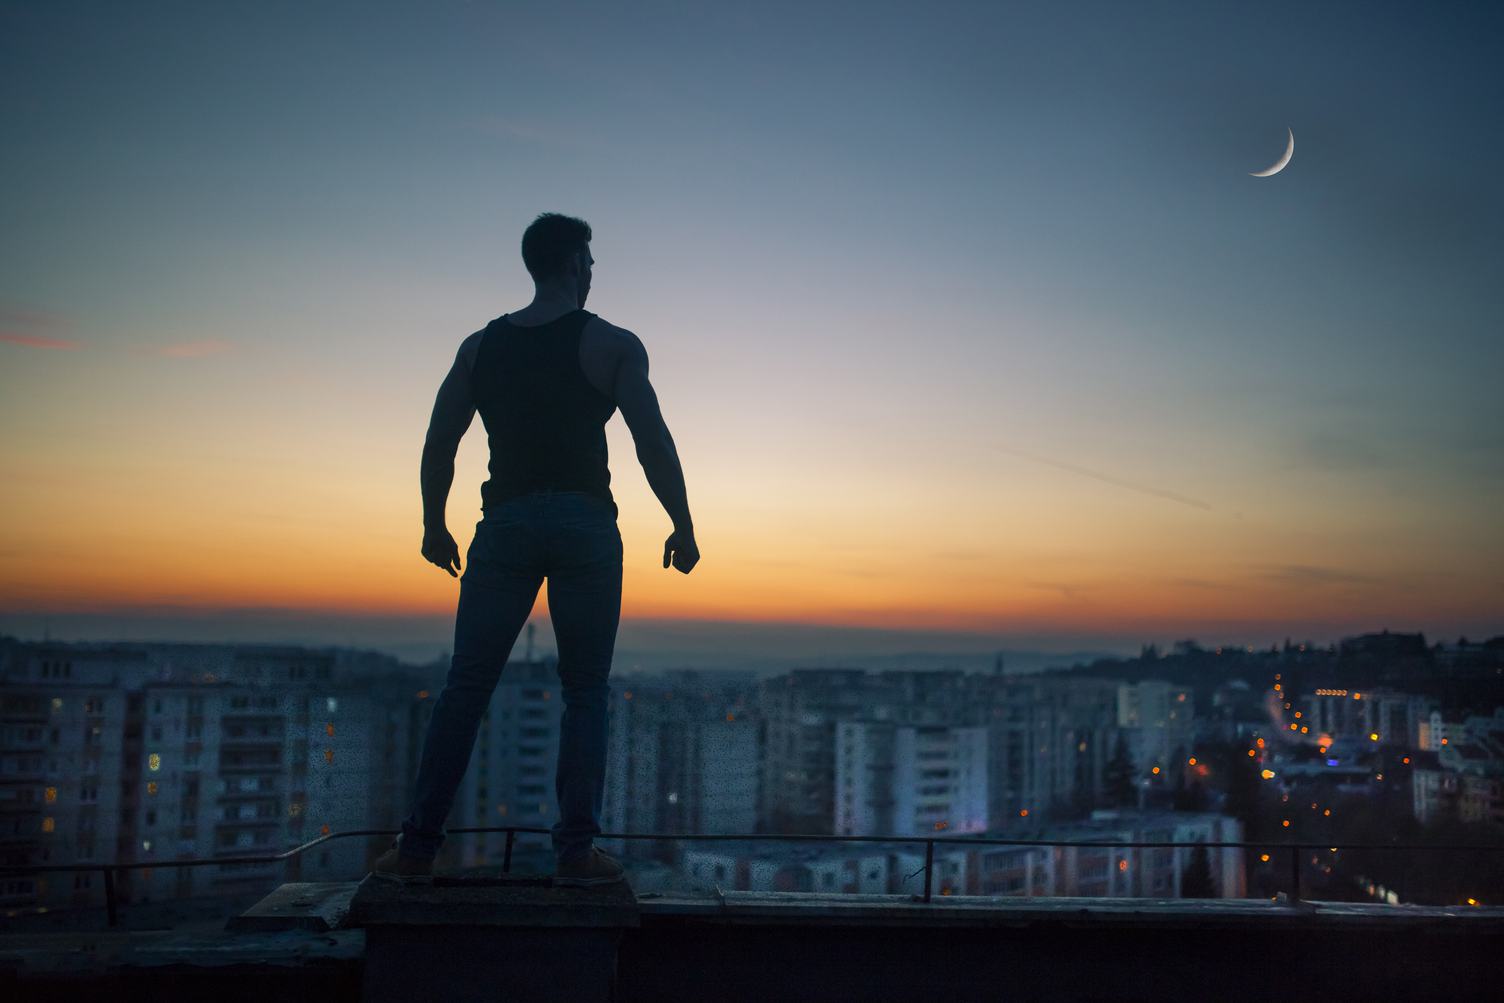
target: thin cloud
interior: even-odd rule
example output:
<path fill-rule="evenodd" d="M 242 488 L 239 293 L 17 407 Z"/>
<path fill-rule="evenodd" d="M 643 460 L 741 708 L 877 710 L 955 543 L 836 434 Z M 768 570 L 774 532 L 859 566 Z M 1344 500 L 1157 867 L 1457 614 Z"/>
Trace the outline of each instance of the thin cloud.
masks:
<path fill-rule="evenodd" d="M 199 358 L 223 354 L 232 350 L 234 346 L 231 342 L 222 340 L 211 339 L 182 343 L 166 346 L 160 349 L 158 353 L 163 356 L 173 358 Z"/>
<path fill-rule="evenodd" d="M 1260 577 L 1286 586 L 1312 586 L 1369 585 L 1376 581 L 1372 577 L 1333 568 L 1293 564 L 1265 568 L 1260 573 Z"/>
<path fill-rule="evenodd" d="M 58 350 L 76 350 L 81 347 L 80 343 L 71 340 L 27 335 L 9 332 L 0 332 L 0 341 L 34 348 Z"/>
<path fill-rule="evenodd" d="M 1045 457 L 1006 445 L 996 445 L 1001 451 L 1051 467 L 1076 474 L 1131 491 L 1172 501 L 1205 511 L 1211 511 L 1212 507 L 1208 502 L 1178 493 L 1139 483 L 1074 464 Z"/>

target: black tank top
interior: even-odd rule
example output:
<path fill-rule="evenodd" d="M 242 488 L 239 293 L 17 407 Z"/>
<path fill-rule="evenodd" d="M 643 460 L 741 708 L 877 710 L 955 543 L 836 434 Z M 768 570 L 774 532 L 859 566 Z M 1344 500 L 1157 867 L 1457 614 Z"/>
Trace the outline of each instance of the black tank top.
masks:
<path fill-rule="evenodd" d="M 578 363 L 582 329 L 595 315 L 580 308 L 541 326 L 521 327 L 499 317 L 484 328 L 471 374 L 474 398 L 489 438 L 489 478 L 482 486 L 482 509 L 512 497 L 544 489 L 587 492 L 615 505 L 610 489 L 605 424 L 615 411 L 615 403 L 590 385 Z"/>

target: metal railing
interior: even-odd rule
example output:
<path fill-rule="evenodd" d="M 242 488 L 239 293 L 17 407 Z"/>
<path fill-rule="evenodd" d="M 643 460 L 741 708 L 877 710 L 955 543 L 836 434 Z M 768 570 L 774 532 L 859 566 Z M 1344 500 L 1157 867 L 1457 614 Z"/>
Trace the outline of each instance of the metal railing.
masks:
<path fill-rule="evenodd" d="M 1192 848 L 1290 851 L 1292 889 L 1288 896 L 1291 902 L 1300 901 L 1301 853 L 1311 850 L 1397 850 L 1504 852 L 1504 845 L 1300 842 L 1204 841 L 1145 841 L 1018 839 L 977 836 L 864 836 L 813 834 L 765 834 L 599 833 L 596 839 L 770 842 L 813 842 L 925 844 L 924 891 L 913 899 L 931 903 L 935 844 L 951 844 L 965 846 L 1112 848 Z M 320 845 L 341 838 L 398 836 L 400 830 L 368 830 L 331 832 L 277 854 L 104 864 L 88 863 L 2 866 L 0 876 L 48 873 L 103 873 L 109 927 L 118 926 L 117 872 L 153 869 L 261 864 L 287 862 Z M 552 829 L 541 827 L 509 826 L 446 829 L 448 835 L 506 834 L 502 873 L 510 873 L 516 834 L 551 835 Z"/>

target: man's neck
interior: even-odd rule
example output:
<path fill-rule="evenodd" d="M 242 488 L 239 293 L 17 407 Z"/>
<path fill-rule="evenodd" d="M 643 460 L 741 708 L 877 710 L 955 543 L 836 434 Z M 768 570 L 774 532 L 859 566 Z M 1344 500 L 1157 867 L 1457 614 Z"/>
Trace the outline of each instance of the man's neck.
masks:
<path fill-rule="evenodd" d="M 532 313 L 569 312 L 579 308 L 577 292 L 570 290 L 551 290 L 537 290 L 533 300 L 525 309 Z"/>

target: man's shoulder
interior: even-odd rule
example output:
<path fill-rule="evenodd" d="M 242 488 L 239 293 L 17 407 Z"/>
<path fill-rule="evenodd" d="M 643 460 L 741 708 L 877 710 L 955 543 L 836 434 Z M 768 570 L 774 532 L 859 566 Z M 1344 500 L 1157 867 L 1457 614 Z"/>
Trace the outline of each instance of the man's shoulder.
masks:
<path fill-rule="evenodd" d="M 642 343 L 635 333 L 625 328 L 611 323 L 598 315 L 592 315 L 584 327 L 582 335 L 595 345 L 614 354 L 642 351 Z"/>

